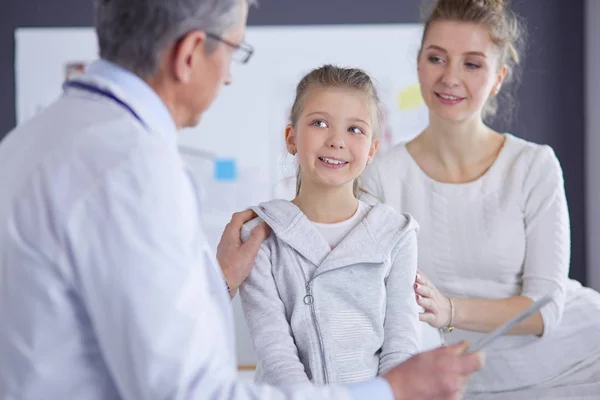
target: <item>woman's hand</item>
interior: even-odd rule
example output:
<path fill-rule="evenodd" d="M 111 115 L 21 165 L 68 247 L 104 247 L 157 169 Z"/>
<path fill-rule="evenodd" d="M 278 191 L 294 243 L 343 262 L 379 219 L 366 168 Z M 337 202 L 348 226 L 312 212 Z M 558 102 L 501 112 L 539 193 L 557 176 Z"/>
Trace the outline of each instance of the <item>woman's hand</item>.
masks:
<path fill-rule="evenodd" d="M 417 302 L 425 310 L 419 315 L 420 320 L 427 323 L 431 326 L 437 328 L 447 327 L 451 321 L 451 308 L 450 299 L 441 293 L 431 281 L 418 270 L 416 280 L 414 286 Z"/>

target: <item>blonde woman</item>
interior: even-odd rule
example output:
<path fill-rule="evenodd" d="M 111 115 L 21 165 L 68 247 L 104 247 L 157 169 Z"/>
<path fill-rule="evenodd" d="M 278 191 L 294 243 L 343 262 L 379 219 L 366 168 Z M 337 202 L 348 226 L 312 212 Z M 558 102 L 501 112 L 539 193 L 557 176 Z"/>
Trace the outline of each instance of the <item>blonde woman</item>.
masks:
<path fill-rule="evenodd" d="M 521 38 L 518 19 L 501 0 L 438 0 L 426 23 L 417 63 L 422 96 L 429 109 L 429 125 L 415 139 L 397 146 L 377 160 L 365 174 L 364 185 L 377 197 L 399 210 L 410 213 L 419 221 L 419 274 L 415 284 L 417 302 L 424 309 L 419 319 L 441 330 L 446 342 L 475 341 L 528 307 L 534 301 L 547 294 L 554 295 L 554 301 L 516 327 L 512 332 L 486 349 L 486 367 L 471 379 L 466 398 L 482 399 L 579 398 L 590 395 L 600 396 L 600 294 L 568 279 L 570 252 L 569 218 L 561 168 L 552 148 L 525 141 L 507 133 L 497 133 L 484 122 L 484 118 L 494 113 L 519 61 L 517 46 Z"/>

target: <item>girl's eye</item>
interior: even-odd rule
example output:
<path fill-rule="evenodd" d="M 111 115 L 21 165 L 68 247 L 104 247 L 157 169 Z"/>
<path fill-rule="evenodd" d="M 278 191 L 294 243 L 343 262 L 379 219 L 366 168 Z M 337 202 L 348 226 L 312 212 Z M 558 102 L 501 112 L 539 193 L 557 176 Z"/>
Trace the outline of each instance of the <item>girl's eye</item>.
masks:
<path fill-rule="evenodd" d="M 350 126 L 349 131 L 356 134 L 362 134 L 364 133 L 360 128 L 353 126 L 355 127 L 351 127 Z"/>
<path fill-rule="evenodd" d="M 443 61 L 440 57 L 434 56 L 429 56 L 428 59 L 431 63 L 436 64 L 442 63 Z"/>
<path fill-rule="evenodd" d="M 325 128 L 327 127 L 327 123 L 323 120 L 314 120 L 311 125 L 323 128 Z"/>

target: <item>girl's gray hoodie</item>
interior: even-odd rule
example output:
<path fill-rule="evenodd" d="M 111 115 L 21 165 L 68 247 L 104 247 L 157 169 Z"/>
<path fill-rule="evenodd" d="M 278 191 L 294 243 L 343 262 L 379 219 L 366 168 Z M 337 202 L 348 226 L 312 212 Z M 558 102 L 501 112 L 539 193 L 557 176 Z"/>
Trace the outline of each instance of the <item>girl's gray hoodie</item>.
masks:
<path fill-rule="evenodd" d="M 362 381 L 380 375 L 418 351 L 418 309 L 413 288 L 417 266 L 417 224 L 412 217 L 400 214 L 385 204 L 375 204 L 364 219 L 332 250 L 321 234 L 296 205 L 286 200 L 274 200 L 252 208 L 260 217 L 246 224 L 242 232 L 243 240 L 247 239 L 252 228 L 263 219 L 273 231 L 261 246 L 252 271 L 240 290 L 242 303 L 258 361 L 256 380 L 276 385 L 292 385 L 312 382 L 316 384 L 338 383 L 344 384 Z"/>

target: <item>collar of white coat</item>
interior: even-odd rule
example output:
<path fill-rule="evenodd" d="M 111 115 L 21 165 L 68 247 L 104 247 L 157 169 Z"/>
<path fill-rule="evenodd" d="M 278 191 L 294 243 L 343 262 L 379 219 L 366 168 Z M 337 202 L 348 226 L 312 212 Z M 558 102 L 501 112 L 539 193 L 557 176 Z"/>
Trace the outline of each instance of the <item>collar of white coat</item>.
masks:
<path fill-rule="evenodd" d="M 136 75 L 125 69 L 111 62 L 100 59 L 92 63 L 86 70 L 85 74 L 75 75 L 68 80 L 81 82 L 109 92 L 132 109 L 139 116 L 146 128 L 162 136 L 173 150 L 177 152 L 177 127 L 166 105 L 158 95 L 149 85 Z M 75 88 L 67 90 L 81 90 Z M 124 108 L 124 112 L 129 112 Z"/>

